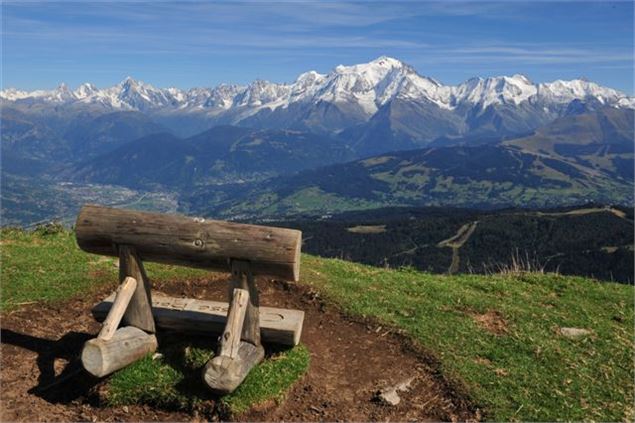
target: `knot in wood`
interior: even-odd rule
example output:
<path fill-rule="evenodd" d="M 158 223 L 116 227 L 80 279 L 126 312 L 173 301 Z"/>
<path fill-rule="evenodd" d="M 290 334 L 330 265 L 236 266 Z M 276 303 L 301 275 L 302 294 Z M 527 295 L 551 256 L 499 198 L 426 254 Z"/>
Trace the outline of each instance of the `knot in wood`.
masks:
<path fill-rule="evenodd" d="M 194 241 L 194 245 L 199 248 L 204 246 L 204 241 L 200 239 L 197 239 Z"/>

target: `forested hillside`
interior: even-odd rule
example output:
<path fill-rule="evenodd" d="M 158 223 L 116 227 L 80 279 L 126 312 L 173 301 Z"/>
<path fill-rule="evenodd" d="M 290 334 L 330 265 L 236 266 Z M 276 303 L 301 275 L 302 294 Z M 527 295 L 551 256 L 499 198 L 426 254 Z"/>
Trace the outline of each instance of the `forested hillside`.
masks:
<path fill-rule="evenodd" d="M 633 210 L 629 208 L 609 207 L 591 205 L 586 207 L 543 210 L 503 210 L 490 212 L 442 208 L 415 209 L 399 208 L 347 213 L 319 220 L 307 219 L 281 223 L 303 230 L 305 251 L 327 257 L 336 257 L 374 265 L 391 267 L 412 266 L 418 269 L 438 273 L 489 273 L 519 267 L 565 274 L 589 276 L 608 281 L 633 282 Z"/>

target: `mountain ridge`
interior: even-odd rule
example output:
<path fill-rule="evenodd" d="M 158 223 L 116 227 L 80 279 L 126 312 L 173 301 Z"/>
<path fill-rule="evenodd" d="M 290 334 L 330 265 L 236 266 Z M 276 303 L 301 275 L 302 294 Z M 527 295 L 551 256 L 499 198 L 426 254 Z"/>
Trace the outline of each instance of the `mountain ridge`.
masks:
<path fill-rule="evenodd" d="M 392 126 L 382 118 L 382 110 L 404 103 L 412 110 L 398 126 L 408 127 L 413 119 L 422 116 L 441 116 L 439 126 L 432 122 L 427 132 L 412 128 L 395 134 L 396 138 L 407 137 L 414 146 L 422 146 L 442 136 L 463 136 L 470 132 L 487 134 L 500 133 L 508 134 L 537 127 L 571 112 L 573 102 L 587 111 L 600 107 L 635 108 L 635 98 L 610 88 L 582 79 L 535 83 L 524 75 L 472 78 L 457 85 L 445 85 L 433 78 L 421 75 L 411 66 L 393 58 L 382 56 L 370 62 L 348 66 L 340 65 L 325 75 L 312 70 L 301 74 L 292 83 L 276 83 L 258 79 L 247 85 L 221 84 L 212 88 L 193 88 L 186 90 L 174 88 L 158 88 L 129 77 L 111 87 L 99 89 L 88 82 L 73 90 L 64 84 L 53 90 L 22 91 L 11 88 L 0 91 L 0 98 L 3 104 L 29 111 L 44 107 L 64 107 L 74 114 L 87 109 L 99 114 L 115 110 L 142 112 L 149 115 L 158 123 L 167 126 L 180 136 L 187 136 L 216 125 L 227 124 L 265 129 L 292 129 L 326 133 L 336 133 L 366 124 L 376 128 L 378 120 L 382 127 Z M 191 119 L 192 123 L 182 124 L 184 119 Z"/>
<path fill-rule="evenodd" d="M 0 91 L 0 99 L 7 101 L 18 101 L 27 99 L 60 103 L 75 100 L 88 103 L 101 101 L 110 103 L 110 107 L 141 111 L 149 105 L 155 109 L 171 105 L 178 108 L 199 107 L 214 108 L 233 96 L 231 106 L 244 106 L 249 105 L 266 106 L 274 109 L 281 106 L 278 102 L 285 98 L 289 103 L 307 100 L 335 100 L 346 93 L 365 94 L 372 88 L 377 95 L 378 105 L 382 105 L 395 95 L 426 94 L 424 98 L 448 109 L 457 107 L 464 102 L 475 104 L 480 103 L 485 107 L 491 104 L 503 102 L 520 103 L 534 97 L 549 97 L 554 101 L 565 102 L 590 96 L 601 97 L 602 104 L 613 104 L 619 107 L 635 107 L 635 97 L 630 97 L 620 91 L 583 79 L 563 80 L 534 84 L 526 75 L 518 74 L 510 76 L 474 77 L 456 85 L 445 85 L 430 77 L 419 75 L 413 67 L 391 57 L 382 56 L 370 62 L 347 66 L 339 65 L 325 75 L 312 70 L 302 73 L 291 83 L 277 83 L 258 79 L 247 85 L 223 84 L 207 88 L 201 87 L 184 90 L 176 88 L 158 88 L 129 76 L 119 83 L 111 87 L 100 89 L 91 83 L 83 83 L 74 91 L 63 82 L 56 89 L 27 91 L 9 88 Z M 363 106 L 373 106 L 362 101 Z"/>

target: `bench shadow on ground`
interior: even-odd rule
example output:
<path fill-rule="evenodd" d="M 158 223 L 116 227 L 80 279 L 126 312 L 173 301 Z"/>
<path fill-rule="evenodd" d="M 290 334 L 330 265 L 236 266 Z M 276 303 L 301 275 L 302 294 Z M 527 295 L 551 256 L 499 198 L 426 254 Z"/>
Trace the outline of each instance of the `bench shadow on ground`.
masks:
<path fill-rule="evenodd" d="M 169 331 L 164 331 L 157 334 L 159 343 L 159 347 L 157 351 L 163 355 L 163 362 L 182 373 L 184 378 L 175 385 L 175 389 L 183 396 L 197 400 L 209 400 L 218 401 L 219 395 L 212 393 L 207 385 L 203 381 L 202 373 L 206 360 L 193 363 L 191 358 L 187 357 L 186 349 L 190 348 L 202 350 L 213 351 L 208 357 L 209 360 L 214 356 L 213 352 L 217 351 L 218 343 L 218 338 L 214 336 L 196 336 L 186 335 Z M 273 355 L 288 350 L 288 346 L 264 344 L 265 350 L 265 361 Z"/>
<path fill-rule="evenodd" d="M 83 396 L 89 403 L 98 402 L 98 397 L 91 394 L 91 390 L 101 379 L 94 377 L 83 369 L 80 359 L 81 350 L 84 343 L 95 335 L 82 332 L 71 332 L 67 333 L 57 340 L 51 340 L 17 332 L 3 327 L 0 331 L 0 339 L 2 343 L 16 346 L 37 353 L 36 361 L 39 372 L 37 385 L 29 389 L 28 393 L 39 397 L 51 403 L 67 404 Z M 65 364 L 61 370 L 56 372 L 56 360 Z"/>
<path fill-rule="evenodd" d="M 51 340 L 17 332 L 10 329 L 0 328 L 0 339 L 3 344 L 11 345 L 37 353 L 36 362 L 39 372 L 37 385 L 28 390 L 29 394 L 37 396 L 52 404 L 69 404 L 79 399 L 93 406 L 103 405 L 95 386 L 104 380 L 94 377 L 84 370 L 80 358 L 82 348 L 85 342 L 93 338 L 94 334 L 74 331 L 67 333 L 57 340 Z M 163 355 L 163 361 L 183 374 L 184 378 L 174 387 L 179 393 L 193 399 L 218 401 L 218 396 L 211 393 L 202 380 L 201 372 L 204 363 L 188 366 L 184 348 L 196 348 L 216 351 L 218 340 L 214 337 L 191 337 L 169 331 L 158 334 L 159 346 L 157 351 Z M 265 359 L 276 353 L 288 349 L 277 346 L 267 346 Z"/>
<path fill-rule="evenodd" d="M 202 370 L 205 363 L 201 361 L 197 363 L 193 363 L 188 360 L 186 351 L 189 347 L 204 350 L 216 351 L 217 347 L 217 338 L 201 336 L 199 337 L 193 337 L 170 331 L 157 333 L 159 346 L 157 351 L 163 355 L 163 362 L 182 373 L 184 378 L 174 386 L 179 394 L 180 394 L 195 400 L 217 400 L 218 396 L 211 393 L 209 389 L 204 383 L 202 377 Z M 213 352 L 209 357 L 213 357 Z"/>

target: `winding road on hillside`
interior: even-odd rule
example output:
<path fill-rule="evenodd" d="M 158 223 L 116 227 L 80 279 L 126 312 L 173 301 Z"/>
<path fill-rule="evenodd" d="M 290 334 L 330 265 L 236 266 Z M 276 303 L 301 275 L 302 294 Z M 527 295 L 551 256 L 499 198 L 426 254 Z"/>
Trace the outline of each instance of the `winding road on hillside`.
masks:
<path fill-rule="evenodd" d="M 458 272 L 460 267 L 460 249 L 469 239 L 476 229 L 479 222 L 474 221 L 469 223 L 462 225 L 452 237 L 441 241 L 437 245 L 438 248 L 452 248 L 452 260 L 447 273 L 452 274 Z M 608 207 L 592 207 L 572 210 L 564 212 L 547 212 L 537 211 L 515 212 L 509 214 L 514 215 L 546 217 L 578 216 L 599 213 L 610 213 L 621 219 L 633 223 L 633 221 L 627 217 L 625 212 L 615 208 L 607 206 Z"/>
<path fill-rule="evenodd" d="M 445 248 L 447 247 L 452 248 L 452 260 L 447 273 L 452 274 L 458 272 L 460 264 L 460 259 L 459 250 L 468 240 L 475 230 L 479 222 L 480 221 L 474 221 L 461 226 L 455 235 L 438 243 L 436 247 Z"/>

